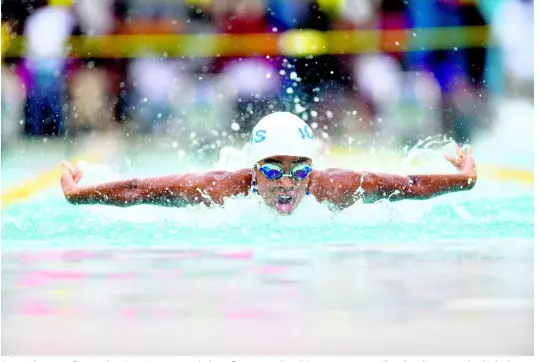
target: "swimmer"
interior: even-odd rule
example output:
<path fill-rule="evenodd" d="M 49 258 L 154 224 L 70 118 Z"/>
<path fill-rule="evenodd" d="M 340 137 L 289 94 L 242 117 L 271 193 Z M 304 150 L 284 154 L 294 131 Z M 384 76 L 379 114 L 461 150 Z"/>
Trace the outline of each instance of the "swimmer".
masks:
<path fill-rule="evenodd" d="M 213 204 L 222 205 L 227 198 L 252 193 L 258 194 L 268 207 L 284 215 L 291 214 L 305 197 L 313 197 L 319 202 L 326 202 L 335 210 L 343 209 L 357 202 L 371 203 L 383 199 L 394 201 L 409 199 L 416 200 L 427 199 L 448 193 L 472 189 L 476 185 L 477 175 L 475 163 L 470 147 L 465 153 L 457 145 L 457 157 L 446 156 L 447 160 L 459 170 L 455 174 L 415 175 L 404 176 L 333 168 L 322 170 L 315 169 L 316 155 L 316 145 L 313 130 L 301 119 L 290 112 L 276 112 L 266 116 L 259 121 L 252 131 L 248 156 L 251 167 L 232 171 L 210 171 L 203 173 L 189 173 L 152 178 L 134 179 L 82 187 L 78 185 L 82 175 L 82 170 L 64 161 L 61 183 L 65 197 L 71 204 L 103 204 L 123 207 L 144 204 L 180 207 L 203 203 L 208 206 Z"/>

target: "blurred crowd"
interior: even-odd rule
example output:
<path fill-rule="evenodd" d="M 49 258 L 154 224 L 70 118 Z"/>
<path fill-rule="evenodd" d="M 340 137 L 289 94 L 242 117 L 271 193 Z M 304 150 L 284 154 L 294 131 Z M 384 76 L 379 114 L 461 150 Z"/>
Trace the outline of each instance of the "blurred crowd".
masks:
<path fill-rule="evenodd" d="M 19 137 L 74 137 L 82 133 L 121 130 L 120 134 L 139 133 L 174 137 L 187 146 L 217 148 L 222 144 L 247 140 L 251 126 L 265 114 L 277 110 L 290 110 L 305 118 L 321 136 L 339 144 L 353 144 L 367 140 L 392 140 L 397 144 L 414 143 L 427 136 L 443 133 L 461 142 L 469 141 L 478 130 L 488 127 L 491 121 L 490 106 L 497 96 L 533 98 L 533 0 L 47 0 L 2 0 L 2 139 L 5 145 Z M 432 47 L 414 51 L 381 51 L 352 54 L 275 55 L 199 56 L 169 57 L 165 54 L 148 54 L 136 57 L 110 57 L 105 56 L 71 57 L 67 46 L 70 36 L 85 36 L 153 34 L 220 34 L 283 33 L 297 29 L 322 31 L 378 29 L 382 33 L 395 29 L 461 27 L 488 26 L 489 45 L 484 47 Z M 25 36 L 27 47 L 17 56 L 3 54 L 14 36 Z M 190 45 L 196 50 L 196 40 Z"/>

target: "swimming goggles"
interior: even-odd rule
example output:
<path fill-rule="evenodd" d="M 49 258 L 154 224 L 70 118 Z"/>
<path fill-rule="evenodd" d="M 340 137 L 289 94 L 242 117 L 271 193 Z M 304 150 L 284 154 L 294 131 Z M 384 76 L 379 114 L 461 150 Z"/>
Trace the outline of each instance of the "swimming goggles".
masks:
<path fill-rule="evenodd" d="M 312 171 L 312 167 L 306 164 L 301 164 L 296 166 L 291 169 L 289 174 L 285 174 L 283 169 L 279 166 L 271 163 L 267 163 L 261 166 L 257 163 L 256 165 L 258 170 L 269 180 L 276 180 L 282 177 L 289 177 L 295 180 L 303 180 L 309 176 Z"/>

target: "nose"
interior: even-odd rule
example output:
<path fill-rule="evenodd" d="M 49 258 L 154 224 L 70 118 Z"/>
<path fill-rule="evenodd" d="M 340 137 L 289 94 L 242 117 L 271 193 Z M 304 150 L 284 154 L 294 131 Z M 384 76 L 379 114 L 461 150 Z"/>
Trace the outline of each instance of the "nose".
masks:
<path fill-rule="evenodd" d="M 279 186 L 281 187 L 290 189 L 294 187 L 295 185 L 294 181 L 289 177 L 283 177 L 278 180 L 279 182 Z"/>

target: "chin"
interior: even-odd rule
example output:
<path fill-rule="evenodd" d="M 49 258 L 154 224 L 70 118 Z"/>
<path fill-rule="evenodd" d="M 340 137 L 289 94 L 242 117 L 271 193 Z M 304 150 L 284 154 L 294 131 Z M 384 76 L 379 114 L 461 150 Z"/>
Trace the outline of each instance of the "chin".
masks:
<path fill-rule="evenodd" d="M 293 208 L 293 209 L 285 211 L 277 209 L 275 209 L 280 215 L 287 216 L 292 214 L 295 210 L 295 208 Z"/>

